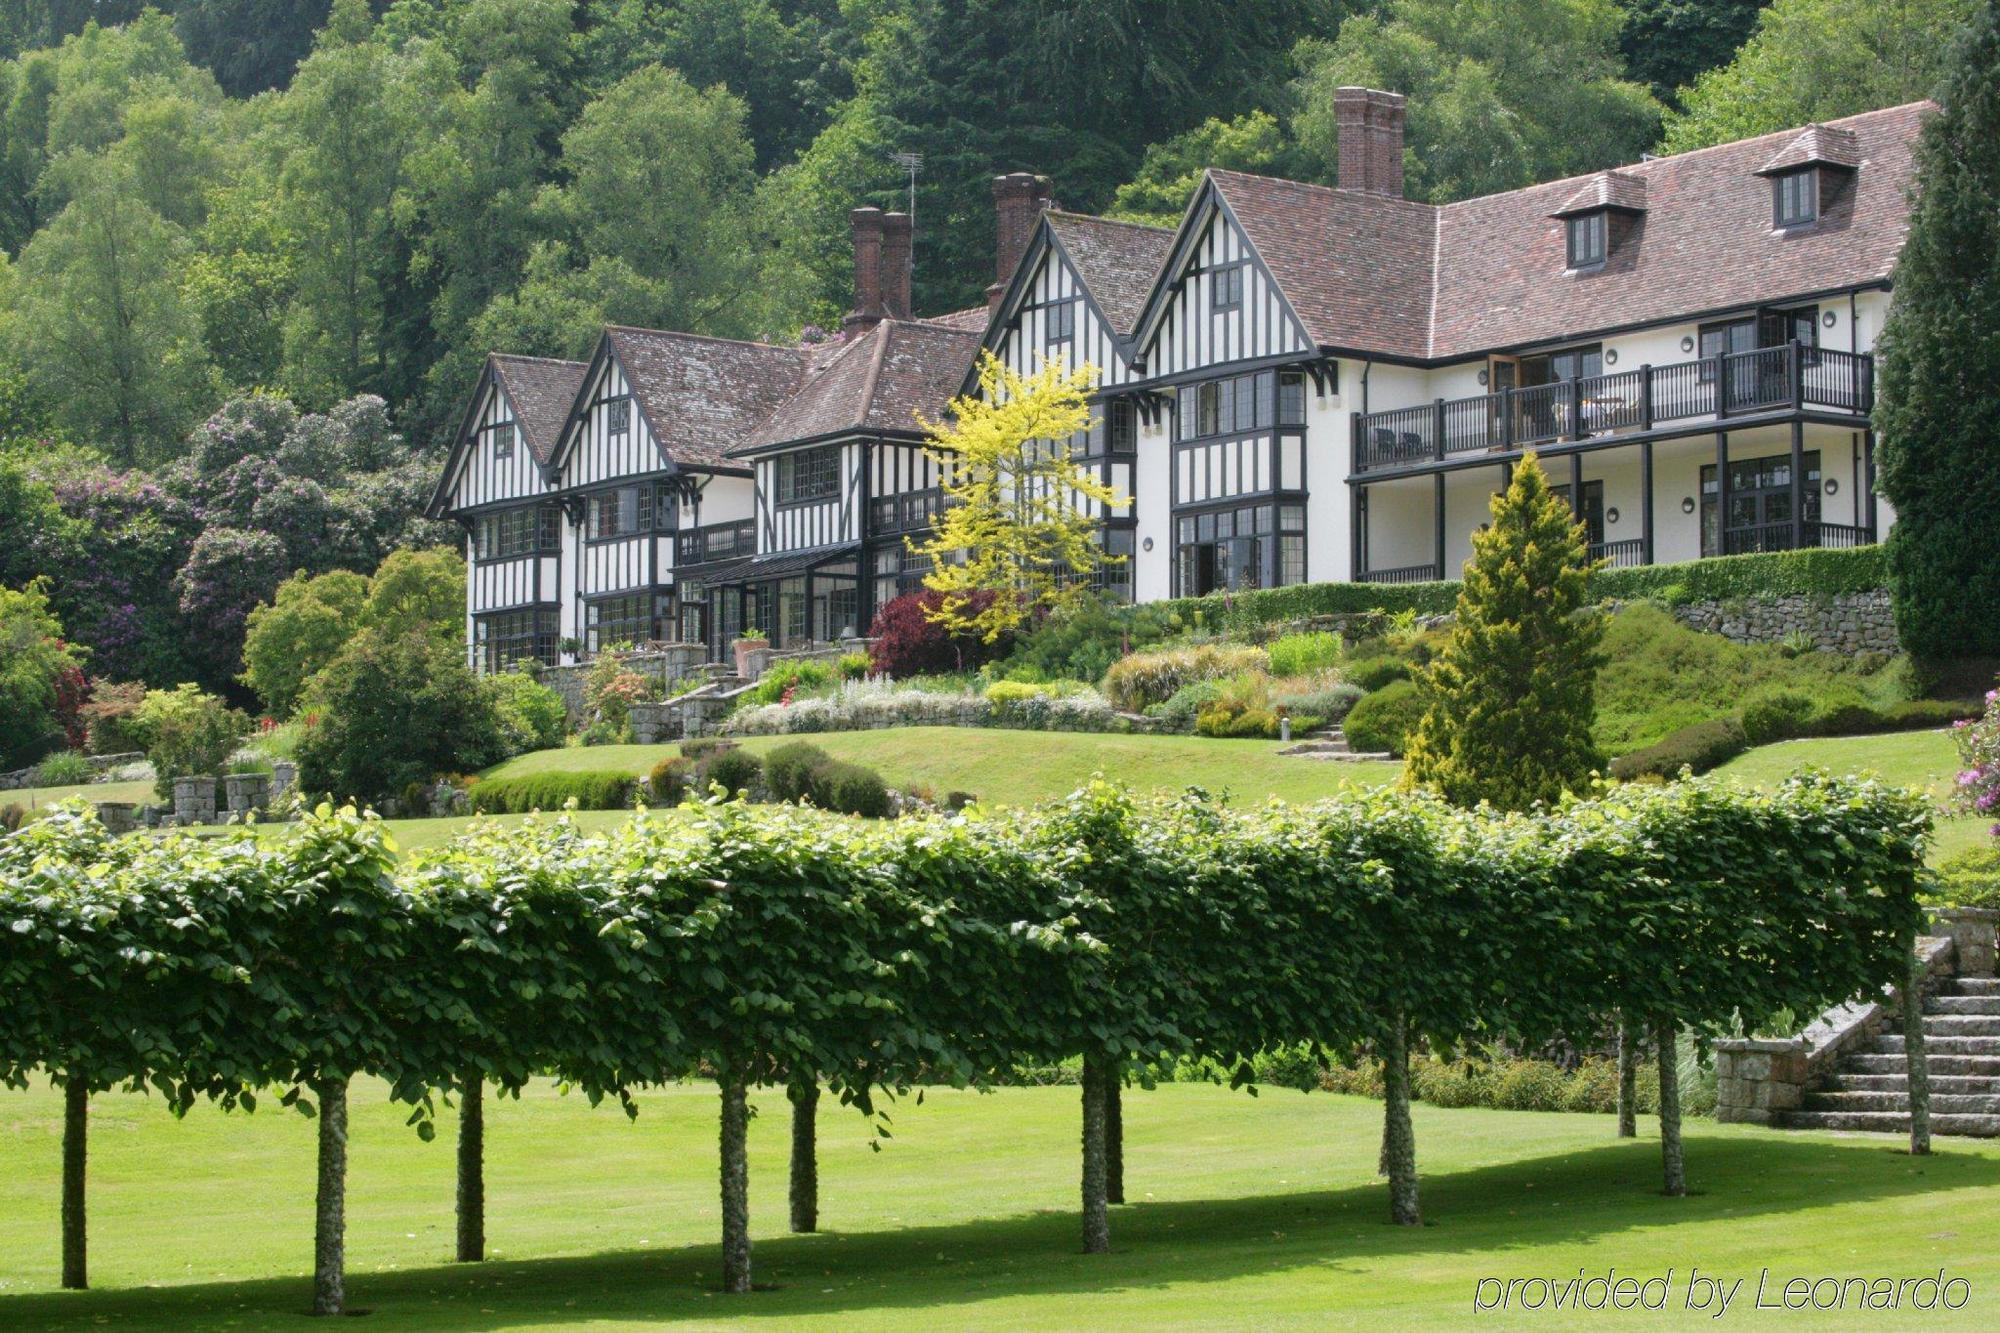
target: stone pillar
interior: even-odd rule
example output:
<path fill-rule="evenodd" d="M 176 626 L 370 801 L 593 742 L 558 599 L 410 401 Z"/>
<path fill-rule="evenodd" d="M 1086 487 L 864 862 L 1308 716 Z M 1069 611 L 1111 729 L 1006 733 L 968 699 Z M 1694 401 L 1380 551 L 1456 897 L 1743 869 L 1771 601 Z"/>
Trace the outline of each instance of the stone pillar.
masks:
<path fill-rule="evenodd" d="M 1798 1038 L 1781 1039 L 1725 1039 L 1714 1044 L 1718 1089 L 1717 1120 L 1724 1122 L 1770 1124 L 1775 1113 L 1801 1107 L 1808 1077 L 1806 1043 Z"/>
<path fill-rule="evenodd" d="M 1935 931 L 1951 938 L 1956 956 L 1955 973 L 1961 977 L 1990 978 L 1996 976 L 1996 931 L 2000 931 L 2000 908 L 1949 908 L 1933 913 Z"/>
<path fill-rule="evenodd" d="M 297 784 L 297 765 L 290 760 L 279 760 L 274 762 L 270 795 L 270 800 L 273 805 L 283 802 L 291 795 Z"/>
<path fill-rule="evenodd" d="M 174 779 L 174 816 L 177 823 L 183 826 L 216 823 L 216 779 L 209 776 L 185 776 Z"/>
<path fill-rule="evenodd" d="M 224 776 L 223 781 L 227 812 L 234 818 L 265 808 L 270 802 L 271 776 L 263 773 L 235 773 Z"/>
<path fill-rule="evenodd" d="M 130 832 L 137 826 L 134 803 L 120 802 L 97 802 L 96 809 L 100 823 L 107 832 L 113 834 L 122 834 Z"/>

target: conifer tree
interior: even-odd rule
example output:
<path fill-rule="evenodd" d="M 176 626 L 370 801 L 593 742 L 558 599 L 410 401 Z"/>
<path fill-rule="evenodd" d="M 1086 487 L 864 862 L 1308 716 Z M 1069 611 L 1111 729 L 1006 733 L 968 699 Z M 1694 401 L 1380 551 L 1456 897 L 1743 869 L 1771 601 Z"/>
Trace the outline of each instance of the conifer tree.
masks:
<path fill-rule="evenodd" d="M 1521 809 L 1583 787 L 1602 760 L 1591 733 L 1602 624 L 1584 609 L 1590 561 L 1585 532 L 1532 455 L 1522 460 L 1507 491 L 1493 498 L 1491 525 L 1474 535 L 1449 643 L 1416 680 L 1425 709 L 1409 749 L 1403 784 L 1433 787 L 1456 805 Z"/>
<path fill-rule="evenodd" d="M 2000 5 L 1989 0 L 1978 8 L 1953 49 L 1938 97 L 1942 109 L 1925 125 L 1916 148 L 1917 196 L 1895 278 L 1895 300 L 1881 337 L 1878 411 L 1880 490 L 1895 507 L 1896 522 L 1888 543 L 1891 587 L 1900 638 L 1912 655 L 1935 660 L 2000 654 L 2000 537 L 1992 518 L 2000 509 L 2000 413 L 1992 389 L 2000 377 Z"/>

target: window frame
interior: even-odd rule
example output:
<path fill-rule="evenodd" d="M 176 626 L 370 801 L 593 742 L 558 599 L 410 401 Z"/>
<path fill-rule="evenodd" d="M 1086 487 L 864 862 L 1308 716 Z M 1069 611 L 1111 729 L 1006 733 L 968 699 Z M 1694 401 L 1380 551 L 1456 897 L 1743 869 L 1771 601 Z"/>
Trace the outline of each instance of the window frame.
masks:
<path fill-rule="evenodd" d="M 1773 225 L 1775 229 L 1784 230 L 1814 224 L 1820 216 L 1818 168 L 1806 167 L 1797 170 L 1780 173 L 1772 178 L 1773 204 Z"/>
<path fill-rule="evenodd" d="M 1243 307 L 1248 260 L 1214 266 L 1210 271 L 1210 312 L 1215 313 L 1240 311 Z"/>
<path fill-rule="evenodd" d="M 512 506 L 480 513 L 472 519 L 473 564 L 485 564 L 557 554 L 560 550 L 560 526 L 558 506 L 542 503 Z"/>
<path fill-rule="evenodd" d="M 554 605 L 538 604 L 531 606 L 474 615 L 473 646 L 475 669 L 487 674 L 498 674 L 511 669 L 520 661 L 532 659 L 549 666 L 556 665 L 560 611 Z M 506 629 L 506 633 L 494 633 L 498 629 Z"/>
<path fill-rule="evenodd" d="M 1596 209 L 1565 218 L 1567 268 L 1573 271 L 1595 268 L 1605 263 L 1608 257 L 1608 210 Z M 1580 240 L 1594 244 L 1579 245 Z"/>
<path fill-rule="evenodd" d="M 789 451 L 778 455 L 772 460 L 773 498 L 775 504 L 782 507 L 825 502 L 839 497 L 841 481 L 841 446 L 836 444 Z M 803 492 L 800 487 L 801 464 L 808 462 L 814 465 L 813 471 L 806 474 L 812 488 Z M 824 476 L 817 475 L 824 464 Z"/>
<path fill-rule="evenodd" d="M 632 399 L 628 394 L 606 400 L 606 437 L 612 439 L 629 436 L 631 431 Z"/>
<path fill-rule="evenodd" d="M 1044 351 L 1053 351 L 1060 347 L 1072 350 L 1075 342 L 1077 298 L 1067 298 L 1049 302 L 1044 307 Z"/>

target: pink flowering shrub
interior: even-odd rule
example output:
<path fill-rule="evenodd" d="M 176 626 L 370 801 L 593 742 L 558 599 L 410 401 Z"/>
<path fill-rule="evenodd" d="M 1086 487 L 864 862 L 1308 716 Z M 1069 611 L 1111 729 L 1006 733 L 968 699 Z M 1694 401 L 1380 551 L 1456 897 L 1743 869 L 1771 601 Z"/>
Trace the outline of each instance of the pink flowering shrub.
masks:
<path fill-rule="evenodd" d="M 1985 711 L 1979 719 L 1956 723 L 1955 734 L 1962 767 L 1956 779 L 1956 804 L 1963 811 L 1987 815 L 2000 811 L 2000 689 L 1987 692 Z M 1996 824 L 1991 832 L 2000 837 L 2000 824 Z"/>

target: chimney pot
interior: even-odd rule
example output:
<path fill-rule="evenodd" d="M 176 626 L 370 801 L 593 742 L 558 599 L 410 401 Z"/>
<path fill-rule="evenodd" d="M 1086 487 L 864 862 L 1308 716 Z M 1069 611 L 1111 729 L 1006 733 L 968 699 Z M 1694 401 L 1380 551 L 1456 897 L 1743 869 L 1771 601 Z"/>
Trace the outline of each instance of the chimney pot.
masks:
<path fill-rule="evenodd" d="M 1359 87 L 1342 87 L 1335 91 L 1339 188 L 1397 197 L 1403 197 L 1403 151 L 1407 99 L 1402 94 Z"/>
<path fill-rule="evenodd" d="M 911 318 L 913 220 L 909 214 L 900 211 L 883 214 L 879 288 L 886 317 L 893 320 L 907 320 Z"/>
<path fill-rule="evenodd" d="M 843 319 L 843 329 L 864 331 L 879 321 L 883 316 L 882 255 L 884 240 L 884 212 L 879 208 L 868 206 L 852 210 L 850 217 L 854 254 L 854 282 L 855 306 Z"/>

